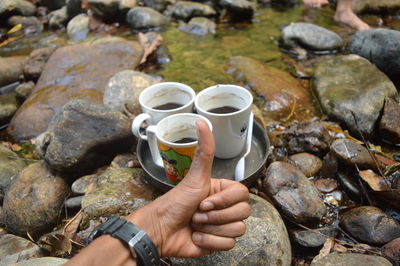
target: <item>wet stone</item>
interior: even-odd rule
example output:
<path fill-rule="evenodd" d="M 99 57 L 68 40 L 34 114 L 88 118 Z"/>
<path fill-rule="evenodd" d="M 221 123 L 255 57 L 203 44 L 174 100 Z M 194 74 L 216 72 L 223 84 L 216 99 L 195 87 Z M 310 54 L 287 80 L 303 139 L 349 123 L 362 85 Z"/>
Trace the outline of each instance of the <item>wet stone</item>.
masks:
<path fill-rule="evenodd" d="M 358 202 L 361 200 L 362 196 L 362 191 L 354 177 L 352 177 L 349 173 L 343 172 L 339 172 L 337 176 L 339 183 L 348 196 L 354 201 Z"/>
<path fill-rule="evenodd" d="M 162 0 L 142 0 L 145 6 L 153 9 L 158 11 L 159 12 L 163 12 L 166 8 L 169 3 L 168 1 Z"/>
<path fill-rule="evenodd" d="M 35 84 L 34 82 L 30 81 L 28 82 L 22 83 L 17 87 L 16 87 L 15 91 L 17 95 L 17 97 L 23 100 L 25 100 L 30 94 L 34 88 Z"/>
<path fill-rule="evenodd" d="M 109 81 L 105 89 L 103 99 L 103 103 L 111 108 L 116 111 L 125 111 L 125 106 L 131 112 L 137 115 L 141 113 L 141 110 L 139 102 L 139 96 L 142 91 L 146 88 L 158 82 L 157 80 L 147 74 L 136 71 L 130 70 L 126 70 L 121 72 L 116 73 Z"/>
<path fill-rule="evenodd" d="M 396 238 L 388 243 L 382 247 L 382 255 L 393 263 L 394 266 L 399 266 L 400 264 L 400 238 Z"/>
<path fill-rule="evenodd" d="M 120 0 L 88 0 L 87 3 L 89 7 L 93 12 L 94 14 L 100 18 L 105 21 L 109 21 L 116 20 L 117 17 L 118 19 L 119 12 L 119 8 Z"/>
<path fill-rule="evenodd" d="M 205 4 L 193 2 L 185 1 L 180 1 L 175 4 L 173 14 L 175 17 L 186 20 L 186 21 L 193 17 L 205 17 L 214 16 L 216 15 L 216 11 L 210 6 Z"/>
<path fill-rule="evenodd" d="M 22 25 L 24 31 L 24 35 L 27 37 L 36 36 L 42 33 L 43 29 L 43 25 L 37 18 L 33 16 L 29 17 L 19 16 L 13 16 L 9 18 L 7 22 L 10 26 L 14 26 L 20 24 Z"/>
<path fill-rule="evenodd" d="M 89 19 L 88 15 L 84 14 L 79 14 L 69 21 L 69 22 L 67 26 L 67 33 L 70 39 L 75 40 L 81 40 L 86 39 L 89 33 Z"/>
<path fill-rule="evenodd" d="M 23 68 L 27 58 L 26 56 L 12 56 L 10 57 L 0 57 L 0 87 L 14 82 L 19 80 L 23 73 Z"/>
<path fill-rule="evenodd" d="M 156 28 L 164 26 L 169 23 L 168 22 L 168 18 L 155 10 L 145 7 L 135 7 L 130 10 L 127 14 L 126 19 L 127 23 L 131 28 L 135 29 Z"/>
<path fill-rule="evenodd" d="M 365 243 L 376 245 L 382 245 L 396 238 L 400 237 L 400 224 L 390 216 L 385 213 L 381 210 L 375 207 L 369 206 L 362 206 L 350 210 L 342 215 L 340 222 L 340 226 L 349 234 L 353 237 Z"/>
<path fill-rule="evenodd" d="M 232 18 L 241 20 L 244 19 L 248 19 L 252 18 L 256 9 L 256 5 L 254 2 L 245 0 L 222 0 L 218 3 L 229 12 L 232 17 Z"/>
<path fill-rule="evenodd" d="M 132 8 L 136 7 L 137 5 L 137 1 L 135 0 L 120 0 L 119 3 L 119 10 L 122 15 L 126 15 L 127 12 Z"/>
<path fill-rule="evenodd" d="M 75 197 L 72 197 L 68 199 L 65 203 L 65 206 L 70 209 L 80 209 L 81 207 L 81 203 L 83 196 L 79 196 Z"/>
<path fill-rule="evenodd" d="M 305 23 L 299 22 L 297 23 L 292 23 L 283 29 L 282 34 L 282 45 L 286 48 L 290 49 L 298 47 L 306 48 L 315 51 L 333 51 L 340 50 L 343 45 L 343 42 L 339 35 L 334 32 L 319 26 L 309 23 Z"/>
<path fill-rule="evenodd" d="M 360 132 L 366 137 L 371 135 L 374 131 L 376 123 L 380 115 L 386 97 L 395 99 L 399 96 L 395 87 L 386 75 L 380 72 L 378 68 L 367 60 L 354 54 L 348 55 L 336 56 L 317 64 L 311 83 L 311 86 L 316 96 L 319 100 L 323 111 L 332 119 L 343 123 L 357 136 Z M 363 69 L 363 71 L 358 70 Z"/>
<path fill-rule="evenodd" d="M 17 110 L 19 106 L 16 93 L 12 93 L 4 94 L 0 95 L 0 125 L 9 121 L 12 116 L 14 115 Z"/>
<path fill-rule="evenodd" d="M 80 100 L 72 100 L 66 104 L 50 126 L 48 130 L 36 138 L 36 149 L 38 152 L 52 168 L 62 172 L 76 173 L 82 175 L 110 162 L 117 154 L 130 151 L 136 139 L 132 137 L 131 126 L 131 120 L 119 111 L 112 111 L 109 107 Z"/>
<path fill-rule="evenodd" d="M 35 6 L 30 2 L 26 0 L 1 0 L 0 3 L 0 18 L 1 18 L 14 15 L 31 16 L 35 14 L 36 10 Z"/>
<path fill-rule="evenodd" d="M 389 141 L 394 144 L 400 144 L 400 120 L 398 119 L 400 116 L 400 105 L 395 101 L 393 99 L 387 98 L 385 104 L 382 117 L 379 124 L 379 136 L 384 139 Z"/>
<path fill-rule="evenodd" d="M 331 150 L 336 157 L 341 161 L 346 163 L 348 165 L 356 165 L 360 170 L 367 169 L 376 169 L 376 165 L 375 162 L 365 147 L 358 143 L 349 139 L 338 139 L 333 142 L 331 146 Z"/>
<path fill-rule="evenodd" d="M 311 263 L 311 266 L 329 266 L 333 265 L 338 266 L 353 266 L 357 265 L 370 266 L 391 266 L 391 263 L 386 259 L 382 257 L 362 254 L 351 253 L 347 253 L 341 254 L 331 253 L 317 261 Z"/>
<path fill-rule="evenodd" d="M 289 232 L 292 240 L 297 244 L 304 247 L 319 247 L 323 245 L 328 237 L 334 237 L 338 234 L 339 230 L 337 227 L 333 226 L 327 226 L 329 227 L 317 228 L 319 229 L 305 230 L 293 230 Z"/>
<path fill-rule="evenodd" d="M 308 177 L 313 176 L 318 173 L 322 166 L 322 162 L 320 158 L 314 155 L 307 153 L 299 153 L 297 154 L 291 155 L 289 158 L 289 163 L 293 164 L 295 166 L 300 170 Z"/>
<path fill-rule="evenodd" d="M 327 179 L 324 178 L 320 179 L 314 180 L 314 184 L 319 191 L 323 193 L 327 193 L 331 192 L 337 188 L 337 186 L 338 186 L 336 181 L 332 179 Z"/>
<path fill-rule="evenodd" d="M 8 188 L 11 182 L 15 177 L 26 165 L 25 161 L 17 155 L 17 154 L 6 147 L 0 144 L 0 207 L 2 204 L 4 195 Z"/>
<path fill-rule="evenodd" d="M 8 231 L 18 235 L 25 236 L 28 232 L 31 236 L 36 237 L 44 233 L 52 230 L 52 226 L 55 226 L 58 221 L 61 209 L 66 199 L 70 192 L 69 187 L 64 179 L 52 173 L 44 162 L 38 162 L 28 166 L 21 171 L 11 184 L 6 192 L 3 205 L 4 211 L 4 219 Z"/>
<path fill-rule="evenodd" d="M 83 176 L 74 181 L 71 187 L 72 192 L 79 195 L 80 194 L 84 194 L 87 192 L 88 188 L 88 186 L 94 186 L 97 184 L 97 180 L 98 176 L 94 174 L 90 175 Z"/>
<path fill-rule="evenodd" d="M 179 27 L 180 30 L 187 32 L 191 34 L 198 35 L 215 34 L 216 24 L 211 20 L 206 18 L 200 17 L 193 17 L 189 22 L 188 24 L 182 23 Z"/>
<path fill-rule="evenodd" d="M 44 256 L 44 253 L 41 248 L 31 241 L 24 238 L 20 237 L 10 234 L 0 234 L 0 265 L 13 265 L 14 263 L 23 262 L 33 258 L 38 258 Z"/>
<path fill-rule="evenodd" d="M 143 179 L 145 174 L 143 170 L 138 168 L 121 168 L 117 169 L 110 169 L 98 177 L 97 187 L 89 192 L 83 197 L 82 202 L 83 216 L 81 226 L 85 229 L 89 224 L 89 220 L 98 219 L 101 217 L 108 217 L 112 215 L 126 215 L 147 204 L 153 199 L 154 188 L 151 187 L 143 182 Z"/>
<path fill-rule="evenodd" d="M 44 68 L 46 63 L 55 49 L 53 48 L 39 48 L 41 49 L 37 49 L 30 53 L 29 57 L 27 61 L 24 65 L 24 77 L 27 79 L 35 81 L 39 78 Z"/>
<path fill-rule="evenodd" d="M 283 266 L 290 265 L 291 259 L 291 249 L 287 231 L 282 219 L 276 209 L 268 202 L 257 196 L 250 194 L 250 198 L 249 203 L 251 207 L 251 216 L 244 221 L 246 225 L 246 234 L 236 239 L 236 244 L 234 248 L 228 251 L 216 252 L 210 255 L 199 258 L 189 259 L 185 259 L 171 258 L 173 265 L 189 265 L 194 266 L 213 265 L 217 266 L 234 265 L 260 265 Z"/>
<path fill-rule="evenodd" d="M 265 174 L 265 178 L 263 182 L 263 191 L 274 200 L 276 204 L 282 211 L 285 215 L 299 223 L 318 222 L 326 212 L 326 208 L 322 200 L 318 191 L 315 187 L 300 170 L 289 164 L 284 162 L 273 162 L 268 168 Z"/>

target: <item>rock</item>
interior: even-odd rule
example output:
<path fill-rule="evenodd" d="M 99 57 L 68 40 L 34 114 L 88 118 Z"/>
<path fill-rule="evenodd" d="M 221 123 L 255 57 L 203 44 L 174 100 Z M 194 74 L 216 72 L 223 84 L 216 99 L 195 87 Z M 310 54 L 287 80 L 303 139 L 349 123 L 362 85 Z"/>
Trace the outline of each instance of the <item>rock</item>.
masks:
<path fill-rule="evenodd" d="M 29 37 L 36 36 L 41 34 L 43 30 L 43 26 L 42 22 L 39 21 L 39 19 L 33 16 L 29 17 L 19 16 L 13 16 L 9 18 L 7 22 L 11 27 L 20 24 L 22 25 L 24 32 L 24 36 Z"/>
<path fill-rule="evenodd" d="M 318 173 L 322 166 L 322 162 L 321 159 L 314 155 L 307 153 L 299 153 L 297 154 L 291 155 L 289 158 L 289 163 L 293 164 L 295 166 L 300 170 L 308 177 L 313 176 Z"/>
<path fill-rule="evenodd" d="M 286 228 L 279 214 L 271 204 L 257 196 L 250 194 L 250 198 L 249 203 L 251 207 L 251 216 L 244 221 L 246 225 L 246 234 L 236 239 L 236 244 L 234 248 L 228 251 L 216 252 L 210 255 L 199 258 L 191 259 L 182 259 L 172 258 L 173 265 L 189 265 L 194 266 L 213 265 L 217 266 L 228 265 L 255 265 L 288 266 L 291 262 L 291 248 Z"/>
<path fill-rule="evenodd" d="M 24 77 L 27 79 L 36 81 L 37 80 L 38 80 L 44 68 L 46 63 L 55 49 L 53 48 L 41 48 L 35 50 L 31 52 L 28 59 L 24 65 Z"/>
<path fill-rule="evenodd" d="M 370 0 L 355 0 L 352 2 L 353 10 L 357 13 L 372 13 L 383 14 L 392 13 L 392 14 L 399 10 L 400 10 L 400 2 L 396 0 L 382 0 L 378 1 Z"/>
<path fill-rule="evenodd" d="M 63 6 L 63 7 L 57 10 L 53 11 L 48 15 L 49 19 L 49 27 L 54 30 L 64 28 L 67 23 L 68 19 L 67 8 L 67 6 Z"/>
<path fill-rule="evenodd" d="M 400 32 L 396 30 L 380 29 L 370 29 L 356 32 L 351 39 L 346 49 L 351 53 L 359 55 L 367 59 L 375 65 L 393 81 L 398 88 L 400 88 L 400 56 L 397 52 L 400 48 Z M 371 71 L 363 71 L 363 73 L 368 73 Z"/>
<path fill-rule="evenodd" d="M 142 91 L 149 86 L 158 82 L 157 80 L 146 74 L 137 71 L 129 70 L 125 70 L 114 75 L 109 81 L 104 91 L 103 104 L 107 106 L 116 111 L 123 111 L 125 105 L 132 112 L 136 114 L 142 113 L 139 102 L 139 96 Z"/>
<path fill-rule="evenodd" d="M 72 18 L 81 13 L 87 12 L 86 11 L 86 10 L 82 8 L 82 0 L 66 0 L 67 13 L 68 17 L 68 18 Z"/>
<path fill-rule="evenodd" d="M 80 209 L 81 207 L 81 203 L 83 196 L 79 196 L 75 197 L 72 197 L 68 199 L 65 203 L 66 208 L 73 209 Z"/>
<path fill-rule="evenodd" d="M 296 230 L 290 231 L 290 235 L 292 240 L 299 245 L 305 247 L 319 247 L 323 245 L 329 236 L 330 237 L 334 237 L 338 234 L 339 230 L 336 226 L 329 226 L 325 227 L 311 230 Z"/>
<path fill-rule="evenodd" d="M 319 101 L 324 112 L 331 118 L 339 121 L 345 124 L 357 136 L 359 131 L 366 136 L 370 136 L 373 132 L 377 120 L 383 107 L 384 103 L 386 97 L 397 98 L 397 92 L 395 87 L 391 81 L 373 65 L 367 60 L 356 55 L 345 55 L 334 57 L 318 64 L 315 70 L 311 85 L 314 92 Z M 358 70 L 363 68 L 363 72 Z"/>
<path fill-rule="evenodd" d="M 96 104 L 80 100 L 72 100 L 64 106 L 47 131 L 36 138 L 36 148 L 38 152 L 53 169 L 64 172 L 70 172 L 84 174 L 111 161 L 116 154 L 130 150 L 135 141 L 132 135 L 131 128 L 131 120 L 120 112 L 114 111 L 103 105 Z"/>
<path fill-rule="evenodd" d="M 156 28 L 164 26 L 169 23 L 168 22 L 168 18 L 155 10 L 145 7 L 137 7 L 130 9 L 130 10 L 127 14 L 126 20 L 129 26 L 135 29 L 152 28 Z"/>
<path fill-rule="evenodd" d="M 153 9 L 159 12 L 163 12 L 166 8 L 169 3 L 167 2 L 169 1 L 161 0 L 142 0 L 145 6 Z"/>
<path fill-rule="evenodd" d="M 371 156 L 366 148 L 360 144 L 356 142 L 349 139 L 338 139 L 333 142 L 331 146 L 331 150 L 336 157 L 343 162 L 347 164 L 352 166 L 357 165 L 358 168 L 362 170 L 365 169 L 376 169 L 376 165 L 374 160 Z"/>
<path fill-rule="evenodd" d="M 315 222 L 320 220 L 326 212 L 326 208 L 322 200 L 318 191 L 315 187 L 300 170 L 298 170 L 293 166 L 284 162 L 273 162 L 268 168 L 265 174 L 265 178 L 263 182 L 263 189 L 267 195 L 273 199 L 285 215 L 299 223 Z"/>
<path fill-rule="evenodd" d="M 315 262 L 313 261 L 310 266 L 329 266 L 333 265 L 338 266 L 353 266 L 357 265 L 370 266 L 391 266 L 391 263 L 383 257 L 362 254 L 350 253 L 332 253 L 327 255 Z"/>
<path fill-rule="evenodd" d="M 25 236 L 28 232 L 32 237 L 36 237 L 44 233 L 52 230 L 52 226 L 55 226 L 60 216 L 61 209 L 66 198 L 70 192 L 69 187 L 64 179 L 52 173 L 45 164 L 44 162 L 37 162 L 23 169 L 13 181 L 6 192 L 3 205 L 4 211 L 4 219 L 8 231 L 18 235 Z"/>
<path fill-rule="evenodd" d="M 18 173 L 20 171 L 26 166 L 25 161 L 21 158 L 15 153 L 6 147 L 0 144 L 0 207 L 2 204 L 5 192 L 8 188 L 11 182 L 15 177 Z"/>
<path fill-rule="evenodd" d="M 338 185 L 336 181 L 332 179 L 326 178 L 320 178 L 322 179 L 317 179 L 313 182 L 315 186 L 320 192 L 324 193 L 328 193 L 334 191 L 337 187 Z"/>
<path fill-rule="evenodd" d="M 174 16 L 180 19 L 188 20 L 194 17 L 205 17 L 214 16 L 217 14 L 215 10 L 210 6 L 205 4 L 193 2 L 185 1 L 180 1 L 175 4 L 174 8 L 173 15 Z"/>
<path fill-rule="evenodd" d="M 114 21 L 118 18 L 119 12 L 119 10 L 120 0 L 88 0 L 87 3 L 89 7 L 93 12 L 94 14 L 105 21 Z"/>
<path fill-rule="evenodd" d="M 94 174 L 90 175 L 83 176 L 74 181 L 71 187 L 73 193 L 78 194 L 85 194 L 87 191 L 89 186 L 95 187 L 97 183 L 97 180 L 98 176 Z"/>
<path fill-rule="evenodd" d="M 21 77 L 23 73 L 23 68 L 27 58 L 26 56 L 13 56 L 11 57 L 0 57 L 0 86 L 3 86 L 14 82 L 19 80 Z"/>
<path fill-rule="evenodd" d="M 392 99 L 387 98 L 384 105 L 383 114 L 379 124 L 379 136 L 384 139 L 389 141 L 394 144 L 400 144 L 400 121 L 396 118 L 400 117 L 400 105 Z"/>
<path fill-rule="evenodd" d="M 14 15 L 31 16 L 35 14 L 36 10 L 35 6 L 30 2 L 25 0 L 1 0 L 0 3 L 0 18 L 8 17 Z"/>
<path fill-rule="evenodd" d="M 361 199 L 363 194 L 361 189 L 358 184 L 357 180 L 353 180 L 355 179 L 351 177 L 351 175 L 345 172 L 339 172 L 337 176 L 337 178 L 341 186 L 346 193 L 353 201 L 360 202 Z"/>
<path fill-rule="evenodd" d="M 120 0 L 119 3 L 119 8 L 118 6 L 120 13 L 122 13 L 124 15 L 132 8 L 136 7 L 137 5 L 137 1 L 135 0 Z"/>
<path fill-rule="evenodd" d="M 37 265 L 44 266 L 61 266 L 65 264 L 65 263 L 69 261 L 67 259 L 52 257 L 43 257 L 39 258 L 32 259 L 12 265 L 13 266 L 39 266 Z"/>
<path fill-rule="evenodd" d="M 320 155 L 324 154 L 329 151 L 330 146 L 333 141 L 340 136 L 340 133 L 336 133 L 342 131 L 339 125 L 335 123 L 331 122 L 323 121 L 316 118 L 305 122 L 295 122 L 291 124 L 288 128 L 281 132 L 278 136 L 282 143 L 279 147 L 285 147 L 288 153 L 292 154 L 304 152 Z"/>
<path fill-rule="evenodd" d="M 298 47 L 309 49 L 316 52 L 321 51 L 335 51 L 340 50 L 343 45 L 343 41 L 339 35 L 334 32 L 319 26 L 309 23 L 296 22 L 298 23 L 292 23 L 285 27 L 282 32 L 282 45 L 288 49 L 292 49 Z"/>
<path fill-rule="evenodd" d="M 14 263 L 23 262 L 33 258 L 36 258 L 44 256 L 43 250 L 37 245 L 31 241 L 24 238 L 20 237 L 10 234 L 0 234 L 0 265 L 14 265 Z"/>
<path fill-rule="evenodd" d="M 205 35 L 211 33 L 211 34 L 215 34 L 216 33 L 215 28 L 216 28 L 216 24 L 211 20 L 203 17 L 194 17 L 188 22 L 190 23 L 186 24 L 180 25 L 179 29 L 186 32 L 196 35 Z"/>
<path fill-rule="evenodd" d="M 76 16 L 71 20 L 70 20 L 67 26 L 67 33 L 69 38 L 73 40 L 81 40 L 86 39 L 89 33 L 89 19 L 88 15 L 84 14 L 80 14 Z"/>
<path fill-rule="evenodd" d="M 58 9 L 62 7 L 66 4 L 66 1 L 64 0 L 39 0 L 39 5 L 42 6 L 46 7 L 50 10 L 54 10 Z"/>
<path fill-rule="evenodd" d="M 101 104 L 103 96 L 103 91 L 111 77 L 122 70 L 133 69 L 138 65 L 144 51 L 137 42 L 127 41 L 117 38 L 106 38 L 90 43 L 86 43 L 61 47 L 54 52 L 48 61 L 34 90 L 30 96 L 22 105 L 14 116 L 7 131 L 15 140 L 29 139 L 38 135 L 47 129 L 49 122 L 53 120 L 55 115 L 59 113 L 62 106 L 71 99 L 81 99 L 90 101 Z"/>
<path fill-rule="evenodd" d="M 82 200 L 82 207 L 83 213 L 81 226 L 85 229 L 88 225 L 90 220 L 97 219 L 101 217 L 108 217 L 112 215 L 126 215 L 147 204 L 153 199 L 154 188 L 144 183 L 143 180 L 145 173 L 141 168 L 120 168 L 118 169 L 112 169 L 108 170 L 98 177 L 97 187 L 85 194 Z"/>
<path fill-rule="evenodd" d="M 19 105 L 17 99 L 16 93 L 7 93 L 9 94 L 4 94 L 0 95 L 0 125 L 9 121 L 10 119 L 14 114 L 17 110 Z"/>
<path fill-rule="evenodd" d="M 350 210 L 342 215 L 340 222 L 340 226 L 353 237 L 365 243 L 376 245 L 382 245 L 396 238 L 400 237 L 400 224 L 390 216 L 379 209 L 371 206 L 362 206 Z"/>
<path fill-rule="evenodd" d="M 23 100 L 25 100 L 30 94 L 34 88 L 35 86 L 34 82 L 30 81 L 29 82 L 21 83 L 15 90 L 16 94 L 17 92 L 17 97 Z"/>
<path fill-rule="evenodd" d="M 256 5 L 254 2 L 245 0 L 222 0 L 218 3 L 229 12 L 232 18 L 239 19 L 249 19 L 253 16 L 256 9 Z"/>
<path fill-rule="evenodd" d="M 230 57 L 229 65 L 232 69 L 229 71 L 238 81 L 248 85 L 265 96 L 264 115 L 276 120 L 290 118 L 302 120 L 306 118 L 310 118 L 314 115 L 316 111 L 312 102 L 312 97 L 308 91 L 303 88 L 297 79 L 293 77 L 288 73 L 283 71 L 266 65 L 256 60 L 246 57 L 240 56 Z M 293 110 L 294 104 L 295 106 L 294 113 Z"/>
<path fill-rule="evenodd" d="M 394 266 L 399 266 L 400 264 L 400 238 L 396 238 L 388 243 L 382 247 L 382 255 L 386 258 L 390 260 L 392 262 Z"/>

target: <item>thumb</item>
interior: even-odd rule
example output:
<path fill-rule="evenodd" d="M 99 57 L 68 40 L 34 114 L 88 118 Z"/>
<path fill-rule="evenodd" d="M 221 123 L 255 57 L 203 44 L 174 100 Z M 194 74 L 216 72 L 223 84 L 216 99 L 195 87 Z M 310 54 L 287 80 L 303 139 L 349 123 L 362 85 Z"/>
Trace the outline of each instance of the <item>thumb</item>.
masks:
<path fill-rule="evenodd" d="M 198 181 L 211 178 L 212 165 L 213 161 L 215 148 L 214 137 L 211 131 L 206 122 L 202 120 L 198 120 L 196 123 L 199 140 L 195 155 L 190 169 L 188 175 L 183 179 L 191 182 L 195 181 L 199 182 Z"/>

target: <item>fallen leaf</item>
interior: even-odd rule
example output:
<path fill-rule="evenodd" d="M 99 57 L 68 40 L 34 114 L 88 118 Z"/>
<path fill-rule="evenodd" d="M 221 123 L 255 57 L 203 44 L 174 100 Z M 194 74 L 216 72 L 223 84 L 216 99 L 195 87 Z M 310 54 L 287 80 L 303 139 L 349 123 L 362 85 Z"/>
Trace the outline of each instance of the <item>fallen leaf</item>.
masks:
<path fill-rule="evenodd" d="M 77 239 L 77 233 L 80 223 L 82 219 L 82 210 L 80 210 L 65 226 L 63 230 L 63 235 L 72 240 L 79 242 L 79 239 Z"/>
<path fill-rule="evenodd" d="M 328 238 L 327 238 L 324 244 L 319 253 L 312 261 L 312 263 L 314 263 L 319 260 L 328 255 L 331 251 L 335 244 L 334 238 L 330 237 Z"/>
<path fill-rule="evenodd" d="M 72 250 L 72 244 L 70 240 L 68 238 L 61 234 L 57 234 L 53 235 L 48 235 L 42 240 L 38 243 L 40 247 L 44 248 L 48 250 L 52 256 L 66 256 L 67 254 L 71 254 Z"/>
<path fill-rule="evenodd" d="M 393 190 L 385 191 L 374 191 L 371 193 L 375 196 L 375 200 L 381 205 L 386 207 L 384 208 L 390 208 L 395 210 L 400 211 L 400 203 L 399 205 L 400 199 L 400 190 L 398 189 L 391 189 Z"/>
<path fill-rule="evenodd" d="M 0 43 L 0 47 L 5 46 L 12 42 L 21 38 L 23 37 L 18 37 L 18 36 L 16 37 L 11 37 L 5 40 Z"/>
<path fill-rule="evenodd" d="M 355 138 L 349 134 L 348 130 L 344 130 L 344 134 L 346 137 L 347 138 L 351 140 L 360 144 L 364 144 L 365 143 Z"/>
<path fill-rule="evenodd" d="M 375 158 L 380 162 L 385 165 L 391 165 L 399 163 L 382 155 L 378 154 L 374 154 Z"/>
<path fill-rule="evenodd" d="M 333 248 L 331 249 L 334 251 L 341 253 L 345 253 L 349 250 L 347 248 L 342 245 L 341 245 L 337 243 L 335 243 Z"/>
<path fill-rule="evenodd" d="M 368 147 L 376 152 L 377 152 L 381 153 L 382 151 L 381 146 L 372 144 L 373 143 L 369 143 L 368 146 Z"/>
<path fill-rule="evenodd" d="M 336 180 L 328 178 L 324 178 L 320 179 L 314 180 L 314 184 L 319 191 L 324 193 L 328 193 L 333 191 L 333 190 L 337 188 L 338 184 L 337 184 Z"/>
<path fill-rule="evenodd" d="M 22 149 L 20 145 L 16 144 L 12 144 L 11 147 L 12 150 L 16 152 L 20 151 Z"/>
<path fill-rule="evenodd" d="M 22 30 L 23 26 L 22 28 L 22 24 L 18 24 L 16 25 L 10 29 L 7 33 L 9 35 L 10 35 L 21 30 Z"/>
<path fill-rule="evenodd" d="M 34 239 L 33 238 L 30 234 L 29 232 L 26 232 L 27 235 L 30 240 L 35 243 Z"/>
<path fill-rule="evenodd" d="M 377 174 L 371 170 L 361 170 L 363 171 L 359 171 L 359 174 L 362 179 L 368 183 L 371 188 L 375 191 L 386 191 L 390 189 L 390 186 L 388 181 L 383 177 Z"/>
<path fill-rule="evenodd" d="M 150 41 L 148 37 L 144 34 L 140 32 L 139 34 L 138 32 L 138 40 L 141 46 L 143 47 L 144 51 L 140 64 L 144 63 L 149 55 L 155 51 L 161 44 L 163 40 L 162 36 L 159 34 L 155 37 L 153 41 Z"/>

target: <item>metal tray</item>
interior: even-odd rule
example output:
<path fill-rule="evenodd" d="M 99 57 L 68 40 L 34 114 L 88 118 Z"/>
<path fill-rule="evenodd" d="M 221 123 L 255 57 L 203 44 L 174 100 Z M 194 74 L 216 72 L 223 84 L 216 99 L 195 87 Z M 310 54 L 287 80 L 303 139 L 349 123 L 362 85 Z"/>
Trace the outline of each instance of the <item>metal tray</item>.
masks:
<path fill-rule="evenodd" d="M 245 178 L 240 182 L 248 187 L 252 186 L 256 180 L 258 174 L 265 164 L 267 159 L 270 144 L 269 141 L 268 136 L 265 130 L 259 123 L 255 121 L 253 127 L 253 136 L 251 153 L 245 158 Z M 140 139 L 137 146 L 137 154 L 139 162 L 146 173 L 146 179 L 148 183 L 162 192 L 166 192 L 175 186 L 169 183 L 165 174 L 164 169 L 155 165 L 152 159 L 147 141 L 144 141 Z M 212 176 L 215 178 L 222 178 L 234 180 L 234 171 L 237 163 L 241 156 L 231 159 L 222 159 L 214 158 L 212 172 Z"/>

